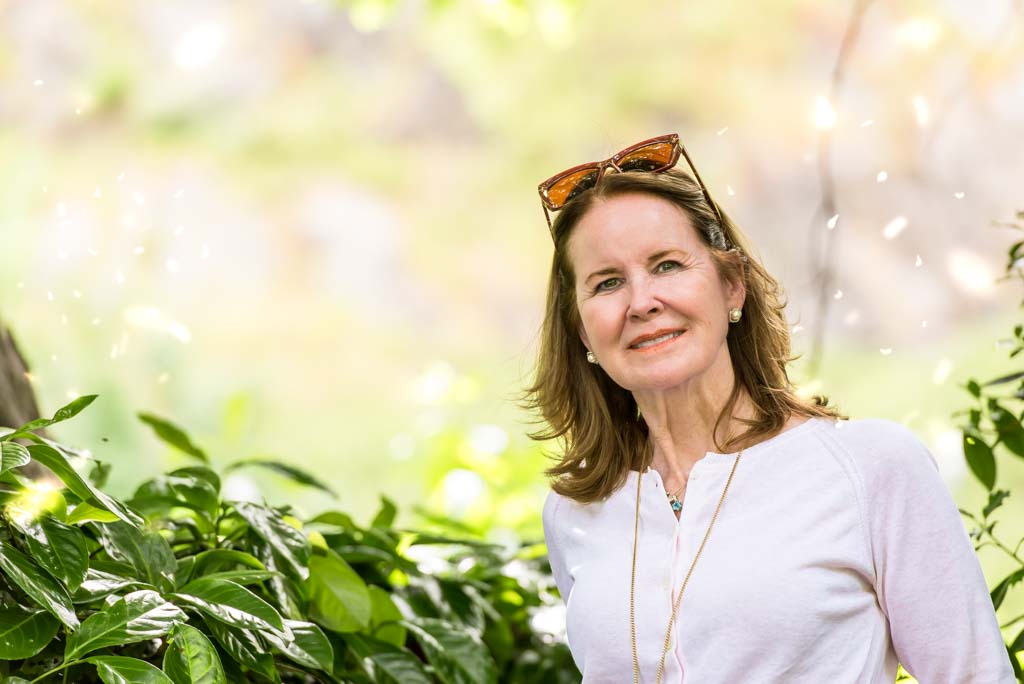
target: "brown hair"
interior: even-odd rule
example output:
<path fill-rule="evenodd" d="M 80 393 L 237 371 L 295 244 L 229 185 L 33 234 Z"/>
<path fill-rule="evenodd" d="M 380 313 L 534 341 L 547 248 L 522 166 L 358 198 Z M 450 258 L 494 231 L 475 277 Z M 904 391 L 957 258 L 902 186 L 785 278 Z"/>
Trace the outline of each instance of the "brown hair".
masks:
<path fill-rule="evenodd" d="M 674 169 L 661 173 L 633 172 L 605 174 L 596 187 L 583 191 L 564 206 L 553 223 L 554 249 L 534 384 L 524 390 L 524 407 L 538 411 L 547 428 L 528 435 L 535 440 L 562 439 L 566 448 L 555 465 L 545 470 L 554 491 L 583 504 L 602 500 L 624 484 L 629 469 L 642 471 L 653 459 L 646 422 L 638 419 L 638 408 L 631 392 L 616 384 L 601 368 L 587 362 L 579 334 L 580 320 L 575 297 L 575 275 L 567 252 L 574 228 L 597 201 L 627 194 L 641 193 L 663 198 L 685 211 L 710 254 L 722 280 L 742 281 L 746 288 L 743 318 L 729 327 L 727 342 L 736 382 L 713 430 L 715 450 L 725 453 L 734 445 L 754 443 L 777 433 L 792 415 L 846 418 L 834 407 L 829 407 L 827 397 L 815 396 L 808 400 L 797 396 L 785 370 L 790 360 L 790 340 L 782 288 L 751 253 L 745 236 L 722 210 L 722 226 L 697 183 L 684 172 Z M 719 445 L 718 430 L 723 418 L 729 417 L 744 388 L 759 414 L 754 420 L 741 420 L 748 429 Z"/>

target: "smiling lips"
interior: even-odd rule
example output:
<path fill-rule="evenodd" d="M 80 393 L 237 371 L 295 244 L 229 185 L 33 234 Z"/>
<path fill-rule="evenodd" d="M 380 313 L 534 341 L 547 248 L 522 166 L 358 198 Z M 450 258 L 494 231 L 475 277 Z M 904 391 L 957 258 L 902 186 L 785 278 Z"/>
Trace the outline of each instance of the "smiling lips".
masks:
<path fill-rule="evenodd" d="M 628 346 L 632 350 L 642 351 L 654 349 L 662 347 L 683 334 L 685 330 L 666 330 L 659 331 L 651 335 L 641 336 Z"/>

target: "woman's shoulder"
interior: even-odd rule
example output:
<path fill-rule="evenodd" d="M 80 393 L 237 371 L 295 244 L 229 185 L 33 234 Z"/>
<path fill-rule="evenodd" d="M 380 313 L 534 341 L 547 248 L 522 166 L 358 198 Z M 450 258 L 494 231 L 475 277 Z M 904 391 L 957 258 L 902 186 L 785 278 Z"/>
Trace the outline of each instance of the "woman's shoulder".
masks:
<path fill-rule="evenodd" d="M 832 451 L 858 471 L 866 484 L 879 486 L 922 473 L 934 474 L 938 470 L 936 461 L 923 441 L 906 425 L 892 420 L 879 418 L 862 418 L 860 419 L 827 421 L 823 434 L 825 441 L 832 446 Z"/>

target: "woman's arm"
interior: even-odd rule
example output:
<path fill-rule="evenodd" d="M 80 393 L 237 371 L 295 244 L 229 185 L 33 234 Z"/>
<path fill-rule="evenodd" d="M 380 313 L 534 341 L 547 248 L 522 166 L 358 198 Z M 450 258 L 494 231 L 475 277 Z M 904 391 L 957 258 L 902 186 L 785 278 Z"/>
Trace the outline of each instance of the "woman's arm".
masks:
<path fill-rule="evenodd" d="M 956 506 L 928 449 L 909 429 L 895 422 L 875 420 L 862 427 L 864 450 L 856 460 L 860 464 L 865 487 L 864 515 L 875 572 L 875 589 L 880 606 L 888 618 L 893 646 L 901 664 L 922 684 L 1011 684 L 1016 682 L 979 561 Z"/>
<path fill-rule="evenodd" d="M 550 490 L 543 506 L 542 519 L 545 538 L 548 551 L 548 557 L 554 579 L 563 602 L 567 604 L 573 581 L 566 566 L 564 555 L 565 549 L 562 541 L 560 521 L 558 514 L 563 502 L 561 496 Z"/>

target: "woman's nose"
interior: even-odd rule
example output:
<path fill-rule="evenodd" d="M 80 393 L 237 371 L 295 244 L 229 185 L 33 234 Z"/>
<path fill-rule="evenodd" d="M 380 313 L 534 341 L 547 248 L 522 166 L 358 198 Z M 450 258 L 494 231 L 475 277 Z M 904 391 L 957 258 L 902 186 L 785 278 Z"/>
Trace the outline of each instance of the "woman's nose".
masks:
<path fill-rule="evenodd" d="M 653 279 L 645 276 L 633 278 L 630 284 L 630 299 L 628 316 L 638 318 L 644 318 L 661 311 L 662 306 Z"/>

